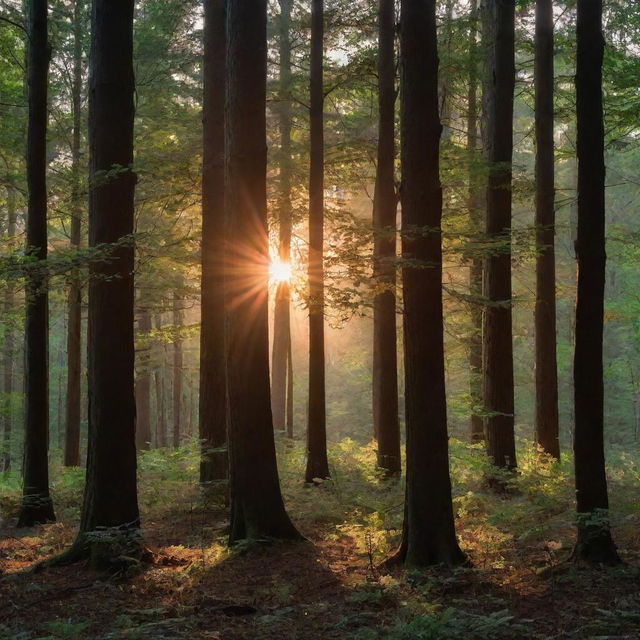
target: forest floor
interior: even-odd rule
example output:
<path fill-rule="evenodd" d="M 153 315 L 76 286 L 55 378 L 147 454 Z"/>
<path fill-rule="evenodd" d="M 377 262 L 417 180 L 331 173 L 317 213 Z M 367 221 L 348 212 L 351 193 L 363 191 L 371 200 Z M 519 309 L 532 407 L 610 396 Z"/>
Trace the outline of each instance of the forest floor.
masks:
<path fill-rule="evenodd" d="M 378 568 L 380 562 L 397 544 L 400 532 L 403 490 L 401 480 L 384 481 L 373 471 L 374 450 L 346 440 L 331 447 L 333 479 L 316 488 L 302 485 L 303 452 L 301 445 L 279 441 L 280 469 L 287 508 L 309 542 L 226 549 L 224 531 L 226 524 L 224 508 L 201 496 L 196 486 L 197 448 L 192 445 L 176 451 L 143 453 L 140 463 L 140 498 L 145 542 L 155 560 L 126 575 L 106 577 L 81 564 L 24 574 L 32 564 L 61 551 L 73 540 L 82 492 L 82 470 L 54 470 L 53 494 L 60 522 L 27 530 L 12 527 L 19 496 L 17 477 L 0 485 L 0 639 L 32 640 L 73 639 L 271 639 L 320 640 L 336 638 L 404 640 L 554 638 L 640 638 L 640 466 L 636 458 L 621 452 L 611 452 L 609 467 L 613 533 L 626 565 L 612 569 L 585 569 L 566 565 L 561 571 L 540 571 L 567 558 L 573 541 L 570 459 L 556 465 L 533 455 L 525 442 L 513 493 L 499 497 L 482 487 L 483 456 L 479 449 L 453 440 L 451 461 L 458 532 L 462 546 L 474 564 L 472 568 L 420 572 Z"/>

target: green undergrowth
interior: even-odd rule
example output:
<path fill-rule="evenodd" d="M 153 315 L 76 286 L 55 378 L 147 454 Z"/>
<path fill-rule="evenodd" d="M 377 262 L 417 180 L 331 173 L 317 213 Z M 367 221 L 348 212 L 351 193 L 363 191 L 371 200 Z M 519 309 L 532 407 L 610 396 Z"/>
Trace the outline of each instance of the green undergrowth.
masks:
<path fill-rule="evenodd" d="M 287 508 L 297 526 L 329 558 L 344 560 L 359 577 L 343 584 L 345 603 L 326 624 L 330 633 L 357 640 L 392 640 L 544 638 L 542 613 L 530 622 L 529 610 L 517 612 L 504 584 L 566 559 L 574 541 L 574 494 L 571 456 L 565 453 L 559 463 L 544 456 L 529 441 L 518 442 L 518 472 L 502 479 L 507 490 L 496 494 L 485 482 L 489 469 L 482 446 L 451 440 L 450 459 L 456 526 L 461 545 L 474 566 L 450 572 L 386 572 L 379 565 L 397 546 L 401 536 L 404 490 L 404 478 L 386 479 L 375 466 L 375 443 L 361 445 L 348 438 L 330 445 L 330 479 L 317 486 L 304 485 L 305 450 L 303 442 L 276 438 L 281 482 Z M 245 554 L 244 546 L 230 552 L 226 546 L 226 518 L 220 491 L 203 493 L 197 485 L 199 443 L 192 441 L 177 449 L 142 452 L 139 458 L 139 497 L 145 537 L 177 566 L 169 579 L 175 593 L 197 591 L 215 567 L 234 554 Z M 618 584 L 637 584 L 637 551 L 640 546 L 640 462 L 638 456 L 620 449 L 607 451 L 613 535 L 629 567 L 619 569 Z M 78 523 L 84 480 L 83 469 L 62 469 L 58 451 L 52 451 L 52 492 L 59 523 L 30 531 L 32 555 L 21 560 L 29 563 L 66 548 Z M 583 623 L 585 637 L 597 637 L 609 630 L 640 629 L 640 600 L 636 597 L 607 601 L 607 584 L 590 581 L 601 593 L 602 606 L 593 609 Z M 294 615 L 296 586 L 276 582 L 255 590 L 256 598 L 268 601 L 275 610 L 259 618 L 267 627 Z M 16 474 L 9 474 L 0 483 L 0 513 L 7 522 L 16 517 L 20 502 L 20 482 Z M 25 632 L 24 639 L 84 637 L 80 621 L 52 622 L 36 637 Z M 553 578 L 556 589 L 575 589 L 583 578 L 572 569 Z M 315 607 L 330 607 L 321 601 L 301 604 L 312 613 Z M 123 637 L 117 629 L 106 637 Z M 4 635 L 0 624 L 0 639 L 16 636 Z"/>

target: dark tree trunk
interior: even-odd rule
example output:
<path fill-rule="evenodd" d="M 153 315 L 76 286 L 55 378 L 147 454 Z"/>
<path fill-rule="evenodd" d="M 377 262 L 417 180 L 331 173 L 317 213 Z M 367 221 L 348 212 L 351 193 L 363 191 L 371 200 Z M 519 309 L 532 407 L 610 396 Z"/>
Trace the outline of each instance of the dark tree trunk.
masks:
<path fill-rule="evenodd" d="M 72 274 L 68 297 L 67 374 L 66 417 L 64 460 L 64 466 L 80 466 L 81 383 L 81 326 L 82 292 L 80 273 L 75 270 Z M 79 248 L 81 241 L 82 200 L 81 187 L 81 110 L 82 88 L 82 38 L 84 23 L 84 4 L 82 0 L 75 0 L 74 5 L 73 29 L 74 47 L 72 101 L 73 125 L 71 152 L 72 160 L 71 171 L 72 175 L 71 196 L 71 226 L 70 241 L 72 248 Z"/>
<path fill-rule="evenodd" d="M 578 521 L 578 537 L 574 553 L 576 559 L 590 563 L 616 564 L 620 562 L 610 533 L 608 517 L 608 499 L 603 438 L 603 407 L 604 397 L 602 344 L 603 336 L 605 270 L 605 179 L 602 89 L 602 65 L 604 45 L 602 30 L 602 0 L 577 0 L 577 57 L 576 80 L 577 115 L 578 199 L 578 231 L 576 247 L 578 266 L 578 285 L 575 328 L 574 378 L 575 416 L 574 454 Z"/>
<path fill-rule="evenodd" d="M 266 195 L 267 150 L 266 145 L 266 66 L 267 62 L 266 29 L 267 8 L 265 0 L 248 3 L 244 0 L 228 0 L 227 58 L 228 64 L 226 162 L 227 190 L 225 207 L 227 250 L 225 257 L 226 293 L 227 362 L 231 477 L 231 509 L 230 544 L 244 539 L 274 538 L 293 539 L 300 537 L 285 510 L 279 484 L 271 408 L 269 375 L 268 296 L 268 245 Z"/>
<path fill-rule="evenodd" d="M 150 401 L 151 381 L 150 362 L 151 348 L 148 342 L 148 338 L 144 338 L 145 349 L 137 351 L 138 363 L 135 388 L 136 402 L 136 450 L 150 450 L 151 438 Z M 148 335 L 152 329 L 151 315 L 146 311 L 142 311 L 139 316 L 138 323 L 138 332 Z"/>
<path fill-rule="evenodd" d="M 2 455 L 0 459 L 0 472 L 10 472 L 12 462 L 11 453 L 12 431 L 13 422 L 12 417 L 13 402 L 12 402 L 15 348 L 15 330 L 13 316 L 13 311 L 15 303 L 15 294 L 13 282 L 7 281 L 3 307 L 4 320 L 3 386 L 4 402 L 2 419 L 3 435 Z M 8 215 L 7 236 L 11 247 L 13 247 L 13 240 L 16 234 L 16 228 L 17 214 L 15 200 L 15 192 L 13 188 L 7 187 L 7 211 Z"/>
<path fill-rule="evenodd" d="M 442 214 L 442 195 L 439 173 L 439 142 L 441 131 L 438 109 L 438 69 L 435 0 L 401 0 L 401 130 L 403 259 L 415 263 L 403 265 L 405 376 L 407 443 L 407 472 L 405 516 L 399 559 L 407 565 L 419 567 L 442 563 L 455 566 L 466 561 L 456 541 L 449 472 L 443 336 L 441 220 Z"/>
<path fill-rule="evenodd" d="M 373 301 L 373 406 L 374 434 L 378 442 L 377 465 L 390 475 L 398 474 L 401 470 L 400 449 L 400 431 L 398 413 L 396 310 L 396 264 L 396 218 L 397 204 L 394 175 L 395 151 L 395 60 L 394 51 L 395 29 L 395 0 L 379 0 L 378 27 L 378 98 L 379 112 L 377 162 L 373 216 L 374 244 L 373 267 L 375 284 L 378 289 Z"/>
<path fill-rule="evenodd" d="M 324 5 L 323 0 L 312 0 L 311 5 L 310 109 L 310 165 L 309 188 L 309 259 L 308 267 L 309 289 L 309 389 L 307 435 L 307 462 L 304 481 L 310 483 L 317 479 L 329 478 L 326 437 L 325 357 L 324 346 L 324 276 L 323 261 L 324 193 L 323 75 Z"/>
<path fill-rule="evenodd" d="M 178 448 L 180 444 L 183 428 L 182 414 L 183 404 L 183 359 L 182 340 L 180 333 L 182 326 L 183 320 L 181 296 L 176 293 L 173 300 L 173 323 L 174 329 L 173 352 L 173 367 L 172 384 L 173 398 L 173 447 Z"/>
<path fill-rule="evenodd" d="M 484 376 L 485 433 L 488 455 L 495 466 L 512 469 L 516 467 L 514 427 L 514 397 L 512 323 L 511 258 L 511 201 L 513 118 L 513 100 L 515 80 L 514 41 L 515 0 L 485 0 L 484 9 L 487 13 L 485 21 L 490 33 L 484 33 L 488 55 L 486 73 L 488 78 L 485 110 L 487 116 L 486 147 L 485 151 L 489 168 L 487 190 L 486 231 L 487 241 L 492 244 L 484 263 L 484 295 L 487 300 L 484 317 L 483 340 Z"/>
<path fill-rule="evenodd" d="M 205 0 L 203 144 L 202 219 L 202 253 L 199 409 L 199 436 L 202 448 L 200 468 L 200 483 L 207 483 L 226 480 L 228 471 L 227 432 L 227 405 L 225 359 L 224 298 L 223 254 L 224 250 L 224 179 L 225 127 L 226 23 L 227 0 Z"/>
<path fill-rule="evenodd" d="M 292 349 L 292 341 L 291 332 L 289 332 L 288 349 L 288 364 L 287 387 L 287 436 L 292 439 L 294 435 L 294 421 L 293 384 L 293 372 Z"/>
<path fill-rule="evenodd" d="M 278 257 L 281 262 L 287 265 L 290 261 L 292 226 L 291 197 L 291 98 L 290 94 L 291 76 L 291 55 L 290 28 L 293 0 L 279 0 L 280 14 L 278 25 L 279 31 L 279 102 L 278 109 L 280 136 L 280 152 L 279 161 L 280 177 L 278 211 L 279 235 Z M 272 355 L 272 384 L 271 391 L 274 428 L 281 431 L 286 429 L 288 394 L 289 389 L 288 380 L 290 367 L 289 356 L 290 330 L 290 283 L 286 280 L 277 283 L 274 310 L 274 331 Z"/>
<path fill-rule="evenodd" d="M 111 245 L 109 260 L 95 262 L 90 266 L 88 350 L 89 354 L 89 438 L 86 481 L 79 536 L 74 549 L 81 555 L 91 554 L 92 562 L 98 564 L 114 556 L 138 554 L 140 547 L 136 476 L 134 371 L 134 249 L 131 235 L 134 229 L 134 196 L 136 177 L 132 169 L 133 156 L 134 82 L 132 63 L 132 33 L 134 1 L 126 0 L 116 3 L 106 0 L 94 0 L 92 22 L 92 51 L 90 73 L 89 134 L 90 160 L 89 242 L 92 247 L 105 244 Z M 91 532 L 105 529 L 110 535 L 97 537 Z"/>
<path fill-rule="evenodd" d="M 481 442 L 484 438 L 484 427 L 481 412 L 482 400 L 482 258 L 475 247 L 470 258 L 469 280 L 471 328 L 469 342 L 469 388 L 471 404 L 470 427 L 470 442 Z M 468 104 L 467 123 L 467 148 L 469 159 L 469 190 L 468 194 L 469 224 L 472 236 L 477 237 L 482 231 L 482 206 L 480 190 L 481 173 L 477 167 L 478 139 L 478 71 L 477 48 L 478 16 L 478 0 L 472 0 L 470 20 Z"/>
<path fill-rule="evenodd" d="M 554 121 L 553 106 L 554 82 L 554 64 L 553 7 L 552 0 L 536 0 L 535 50 L 535 123 L 536 145 L 536 296 L 535 323 L 536 357 L 536 441 L 546 453 L 556 458 L 560 456 L 559 443 L 558 390 L 556 348 L 555 251 Z"/>
<path fill-rule="evenodd" d="M 47 184 L 46 180 L 47 86 L 50 51 L 47 33 L 47 0 L 32 0 L 29 5 L 29 29 L 27 66 L 28 86 L 27 181 L 28 187 L 27 250 L 32 257 L 40 261 L 28 275 L 27 288 L 25 335 L 26 341 L 26 361 L 25 382 L 26 404 L 24 458 L 23 465 L 23 501 L 17 526 L 24 527 L 56 519 L 49 493 L 48 462 L 49 417 L 48 352 L 48 299 L 45 261 L 47 257 Z"/>

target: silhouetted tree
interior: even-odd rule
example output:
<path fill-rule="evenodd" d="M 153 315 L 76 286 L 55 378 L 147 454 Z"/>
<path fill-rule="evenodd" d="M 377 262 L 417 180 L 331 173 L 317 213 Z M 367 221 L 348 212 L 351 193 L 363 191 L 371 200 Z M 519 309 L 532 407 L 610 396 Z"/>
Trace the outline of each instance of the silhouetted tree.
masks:
<path fill-rule="evenodd" d="M 227 441 L 227 413 L 225 353 L 223 255 L 224 249 L 224 152 L 226 49 L 226 0 L 204 0 L 204 84 L 203 117 L 202 242 L 201 312 L 199 407 L 199 434 L 202 450 L 200 469 L 200 483 L 226 480 L 228 452 L 224 449 Z"/>
<path fill-rule="evenodd" d="M 403 272 L 407 476 L 404 526 L 399 560 L 410 566 L 424 566 L 442 563 L 456 565 L 467 561 L 456 540 L 449 473 L 443 330 L 441 221 L 442 213 L 442 194 L 439 172 L 439 142 L 442 129 L 438 111 L 438 65 L 435 0 L 401 0 L 401 119 L 402 213 Z"/>
<path fill-rule="evenodd" d="M 49 494 L 48 453 L 49 422 L 48 347 L 48 296 L 46 268 L 43 261 L 47 259 L 47 184 L 46 180 L 47 94 L 48 72 L 50 53 L 47 30 L 47 0 L 33 0 L 28 6 L 29 18 L 27 66 L 28 90 L 27 175 L 28 195 L 27 230 L 27 252 L 40 263 L 34 264 L 28 275 L 27 288 L 25 337 L 25 379 L 26 409 L 23 472 L 23 501 L 17 525 L 23 527 L 54 520 L 53 504 Z"/>
<path fill-rule="evenodd" d="M 225 274 L 227 345 L 227 378 L 228 382 L 231 495 L 230 543 L 245 539 L 277 538 L 295 539 L 300 537 L 285 510 L 279 485 L 271 408 L 269 372 L 268 299 L 268 243 L 266 197 L 267 150 L 266 145 L 266 0 L 256 0 L 250 4 L 243 0 L 228 0 L 227 89 L 226 203 L 225 208 L 226 230 Z"/>
<path fill-rule="evenodd" d="M 484 262 L 484 296 L 487 301 L 484 313 L 483 342 L 484 378 L 485 432 L 488 456 L 497 467 L 515 468 L 513 350 L 512 339 L 511 230 L 513 127 L 513 102 L 515 78 L 514 41 L 515 0 L 485 0 L 483 44 L 487 50 L 486 89 L 484 96 L 487 121 L 485 151 L 489 168 L 485 233 L 491 245 Z"/>
<path fill-rule="evenodd" d="M 289 265 L 291 256 L 292 216 L 291 192 L 292 188 L 291 133 L 292 128 L 291 109 L 291 44 L 290 37 L 292 0 L 279 0 L 280 14 L 278 19 L 279 77 L 278 115 L 280 139 L 279 161 L 278 240 L 278 257 L 281 263 Z M 288 403 L 293 401 L 289 394 L 289 377 L 292 364 L 290 360 L 291 325 L 290 312 L 291 298 L 290 283 L 287 279 L 277 283 L 274 308 L 274 320 L 272 358 L 272 383 L 271 390 L 274 426 L 276 430 L 286 430 L 290 436 L 293 425 L 289 421 L 287 414 Z"/>
<path fill-rule="evenodd" d="M 396 221 L 397 201 L 394 176 L 395 152 L 395 57 L 394 52 L 395 30 L 395 0 L 380 0 L 378 12 L 378 102 L 379 110 L 377 158 L 373 216 L 374 240 L 373 269 L 377 290 L 373 305 L 373 406 L 374 434 L 378 442 L 377 465 L 391 475 L 399 473 L 401 469 L 400 450 L 400 431 L 398 413 L 396 310 L 396 264 Z"/>
<path fill-rule="evenodd" d="M 576 81 L 578 182 L 578 226 L 576 248 L 578 267 L 578 285 L 575 328 L 574 381 L 575 417 L 574 447 L 576 491 L 578 519 L 578 537 L 574 552 L 574 558 L 591 563 L 616 564 L 620 561 L 610 533 L 608 515 L 608 498 L 603 439 L 604 416 L 603 411 L 604 396 L 602 343 L 603 337 L 605 270 L 605 188 L 604 133 L 602 95 L 602 67 L 604 44 L 602 29 L 602 0 L 577 0 L 577 52 Z"/>
<path fill-rule="evenodd" d="M 326 439 L 325 355 L 324 334 L 324 278 L 323 255 L 324 213 L 324 154 L 323 109 L 324 99 L 323 78 L 324 0 L 311 0 L 311 47 L 310 70 L 310 163 L 309 186 L 309 262 L 308 267 L 309 289 L 309 389 L 307 437 L 307 462 L 304 481 L 310 483 L 317 479 L 329 478 Z"/>
<path fill-rule="evenodd" d="M 536 152 L 536 296 L 535 323 L 536 361 L 536 441 L 548 455 L 559 458 L 559 432 L 556 339 L 555 213 L 554 162 L 554 64 L 553 9 L 552 0 L 536 0 L 535 47 L 535 118 Z"/>

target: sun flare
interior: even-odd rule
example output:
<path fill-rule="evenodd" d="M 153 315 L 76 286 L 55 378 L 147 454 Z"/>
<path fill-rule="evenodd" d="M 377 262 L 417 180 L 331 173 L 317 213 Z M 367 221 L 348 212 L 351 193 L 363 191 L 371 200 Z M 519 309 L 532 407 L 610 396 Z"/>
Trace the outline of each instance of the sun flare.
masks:
<path fill-rule="evenodd" d="M 269 272 L 270 280 L 275 283 L 288 282 L 291 280 L 292 272 L 291 263 L 275 260 L 270 263 Z"/>

